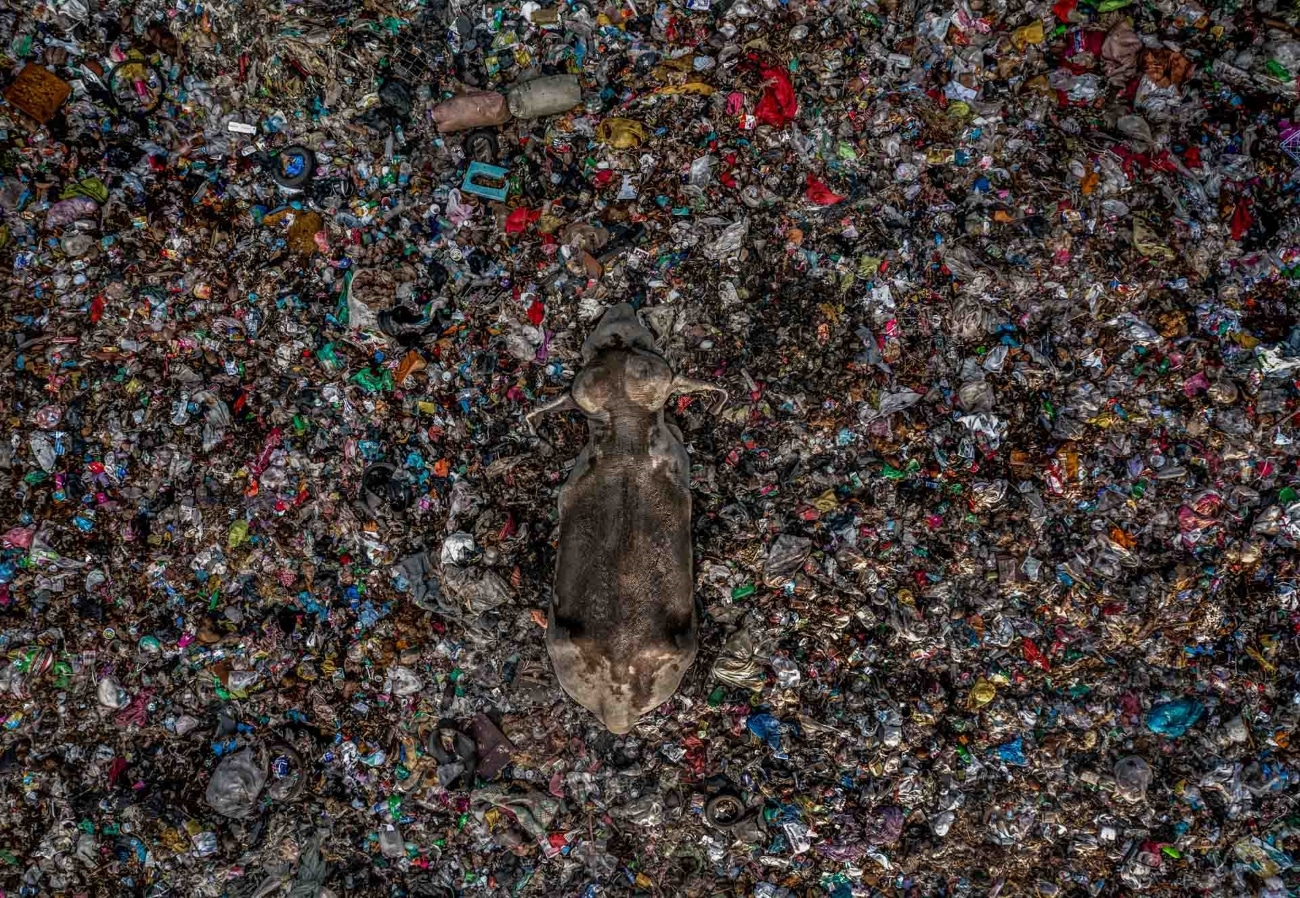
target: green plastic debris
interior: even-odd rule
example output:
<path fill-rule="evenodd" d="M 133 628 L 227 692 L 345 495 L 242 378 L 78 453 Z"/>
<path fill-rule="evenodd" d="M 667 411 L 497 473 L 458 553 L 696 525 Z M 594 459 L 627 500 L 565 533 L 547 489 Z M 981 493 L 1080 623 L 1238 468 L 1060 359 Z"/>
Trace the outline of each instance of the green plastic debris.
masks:
<path fill-rule="evenodd" d="M 246 542 L 249 534 L 249 526 L 247 521 L 243 519 L 238 519 L 231 526 L 228 532 L 227 543 L 228 549 L 234 549 Z"/>

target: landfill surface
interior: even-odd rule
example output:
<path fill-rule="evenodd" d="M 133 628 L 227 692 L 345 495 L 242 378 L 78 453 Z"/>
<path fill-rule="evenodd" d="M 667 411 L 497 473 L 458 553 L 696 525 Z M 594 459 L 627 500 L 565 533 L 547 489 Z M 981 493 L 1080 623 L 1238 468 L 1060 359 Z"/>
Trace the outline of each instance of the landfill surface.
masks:
<path fill-rule="evenodd" d="M 1300 296 L 1300 6 L 1286 2 L 913 0 L 510 0 L 7 0 L 0 15 L 0 417 L 0 796 L 0 896 L 332 896 L 1189 896 L 1296 896 L 1297 805 Z M 727 407 L 682 394 L 669 407 L 690 451 L 700 652 L 677 695 L 625 736 L 612 736 L 559 689 L 544 647 L 562 481 L 586 437 L 579 415 L 549 415 L 532 435 L 523 415 L 564 394 L 602 310 L 633 302 L 676 372 L 727 389 Z"/>

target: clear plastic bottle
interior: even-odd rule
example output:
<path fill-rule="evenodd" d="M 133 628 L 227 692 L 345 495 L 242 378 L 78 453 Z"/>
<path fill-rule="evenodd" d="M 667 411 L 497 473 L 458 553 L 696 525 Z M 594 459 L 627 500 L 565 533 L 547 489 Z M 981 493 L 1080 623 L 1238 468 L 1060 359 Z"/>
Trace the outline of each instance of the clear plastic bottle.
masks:
<path fill-rule="evenodd" d="M 406 856 L 405 842 L 399 829 L 393 825 L 383 825 L 380 830 L 378 839 L 380 850 L 384 857 L 394 859 Z"/>
<path fill-rule="evenodd" d="M 1139 802 L 1145 800 L 1146 794 L 1152 780 L 1152 770 L 1148 763 L 1140 756 L 1126 756 L 1117 762 L 1114 769 L 1114 776 L 1116 784 L 1116 795 L 1130 802 Z"/>

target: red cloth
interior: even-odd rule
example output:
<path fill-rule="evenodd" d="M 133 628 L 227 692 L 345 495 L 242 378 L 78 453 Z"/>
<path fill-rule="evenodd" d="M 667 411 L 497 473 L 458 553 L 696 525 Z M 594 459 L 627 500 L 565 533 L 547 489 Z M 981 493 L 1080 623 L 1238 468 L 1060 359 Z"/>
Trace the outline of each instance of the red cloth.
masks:
<path fill-rule="evenodd" d="M 806 179 L 806 198 L 818 205 L 827 206 L 843 201 L 845 197 L 835 193 L 823 182 L 810 172 Z"/>
<path fill-rule="evenodd" d="M 1068 23 L 1071 12 L 1076 8 L 1077 0 L 1059 0 L 1052 8 L 1053 12 L 1059 21 Z"/>
<path fill-rule="evenodd" d="M 1253 218 L 1244 199 L 1238 201 L 1231 219 L 1231 240 L 1238 241 L 1247 233 L 1253 222 Z"/>
<path fill-rule="evenodd" d="M 505 226 L 506 233 L 511 234 L 522 233 L 533 222 L 539 219 L 541 214 L 541 210 L 531 210 L 524 207 L 518 207 L 511 212 L 506 219 Z"/>
<path fill-rule="evenodd" d="M 783 128 L 793 120 L 798 110 L 797 99 L 789 76 L 783 68 L 764 66 L 760 71 L 765 83 L 765 88 L 755 108 L 755 115 L 759 122 L 779 129 Z"/>

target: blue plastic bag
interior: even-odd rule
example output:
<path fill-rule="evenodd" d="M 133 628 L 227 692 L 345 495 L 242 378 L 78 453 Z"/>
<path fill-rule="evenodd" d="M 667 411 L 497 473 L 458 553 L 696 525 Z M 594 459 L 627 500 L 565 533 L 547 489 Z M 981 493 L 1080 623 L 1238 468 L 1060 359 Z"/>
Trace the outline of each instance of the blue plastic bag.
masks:
<path fill-rule="evenodd" d="M 1004 762 L 1013 766 L 1027 766 L 1028 763 L 1023 750 L 1023 740 L 1020 736 L 1013 740 L 997 747 L 996 751 L 999 758 Z"/>
<path fill-rule="evenodd" d="M 769 714 L 762 713 L 749 716 L 747 723 L 748 730 L 761 739 L 771 748 L 776 751 L 780 751 L 783 727 L 780 721 Z"/>
<path fill-rule="evenodd" d="M 1204 705 L 1196 698 L 1183 698 L 1155 705 L 1148 711 L 1145 720 L 1147 728 L 1153 732 L 1172 738 L 1182 737 L 1201 717 L 1205 710 Z"/>

